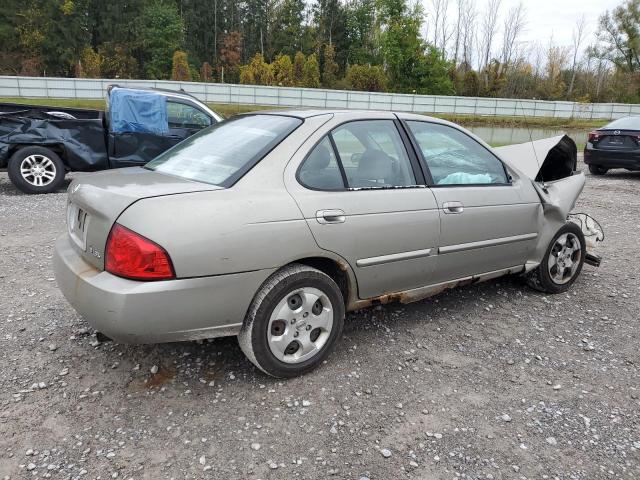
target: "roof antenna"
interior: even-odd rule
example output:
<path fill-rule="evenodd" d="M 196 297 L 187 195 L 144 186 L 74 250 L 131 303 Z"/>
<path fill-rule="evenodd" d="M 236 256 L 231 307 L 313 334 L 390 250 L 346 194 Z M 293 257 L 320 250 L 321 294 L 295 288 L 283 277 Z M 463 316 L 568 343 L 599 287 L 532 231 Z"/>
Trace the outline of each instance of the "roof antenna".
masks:
<path fill-rule="evenodd" d="M 516 102 L 520 107 L 522 111 L 522 115 L 525 121 L 525 125 L 528 131 L 531 144 L 534 155 L 538 168 L 538 174 L 542 175 L 540 171 L 541 167 L 537 154 L 535 147 L 533 143 L 532 133 L 524 107 L 520 99 L 517 99 Z M 542 185 L 543 183 L 543 188 L 546 192 L 546 187 L 544 181 L 541 175 Z M 535 98 L 533 101 L 535 102 Z"/>

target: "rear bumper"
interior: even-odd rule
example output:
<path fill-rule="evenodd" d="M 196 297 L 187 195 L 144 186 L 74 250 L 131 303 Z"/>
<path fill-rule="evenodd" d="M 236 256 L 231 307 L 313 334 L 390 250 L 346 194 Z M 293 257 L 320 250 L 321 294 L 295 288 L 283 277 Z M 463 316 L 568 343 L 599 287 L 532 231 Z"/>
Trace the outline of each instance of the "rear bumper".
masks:
<path fill-rule="evenodd" d="M 605 151 L 593 149 L 587 146 L 584 151 L 584 162 L 588 165 L 596 165 L 608 168 L 623 168 L 633 170 L 640 170 L 640 153 L 636 151 L 628 152 Z"/>
<path fill-rule="evenodd" d="M 68 234 L 64 234 L 55 242 L 54 267 L 57 284 L 66 298 L 78 312 L 96 329 L 116 341 L 123 343 L 156 343 L 210 338 L 238 334 L 254 294 L 262 283 L 273 271 L 269 270 L 187 279 L 153 282 L 142 282 L 127 280 L 97 269 L 85 261 L 75 250 L 70 241 Z"/>

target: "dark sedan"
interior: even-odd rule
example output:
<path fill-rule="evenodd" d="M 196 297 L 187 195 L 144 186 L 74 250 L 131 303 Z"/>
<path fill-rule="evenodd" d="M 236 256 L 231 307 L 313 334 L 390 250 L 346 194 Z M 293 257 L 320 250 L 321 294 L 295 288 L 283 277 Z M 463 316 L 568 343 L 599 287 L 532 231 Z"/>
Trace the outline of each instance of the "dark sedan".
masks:
<path fill-rule="evenodd" d="M 618 119 L 599 129 L 593 131 L 588 134 L 588 140 L 584 152 L 584 160 L 592 174 L 599 175 L 605 175 L 609 169 L 622 168 L 632 171 L 640 171 L 640 116 L 633 116 Z"/>

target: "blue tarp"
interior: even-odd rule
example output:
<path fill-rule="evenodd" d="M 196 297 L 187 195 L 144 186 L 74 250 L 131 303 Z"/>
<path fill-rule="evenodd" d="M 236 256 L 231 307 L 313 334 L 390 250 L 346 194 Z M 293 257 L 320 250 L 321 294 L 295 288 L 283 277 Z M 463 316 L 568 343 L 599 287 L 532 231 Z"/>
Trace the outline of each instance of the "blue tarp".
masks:
<path fill-rule="evenodd" d="M 115 133 L 130 132 L 145 132 L 163 135 L 168 132 L 168 124 L 166 102 L 166 97 L 158 93 L 136 90 L 114 88 L 110 93 L 109 98 L 110 130 Z"/>

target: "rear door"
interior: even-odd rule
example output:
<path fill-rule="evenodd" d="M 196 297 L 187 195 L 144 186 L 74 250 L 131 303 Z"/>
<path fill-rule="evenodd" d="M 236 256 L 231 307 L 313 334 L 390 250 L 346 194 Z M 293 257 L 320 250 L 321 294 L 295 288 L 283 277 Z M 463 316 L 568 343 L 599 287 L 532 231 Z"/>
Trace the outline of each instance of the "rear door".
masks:
<path fill-rule="evenodd" d="M 439 216 L 434 196 L 425 185 L 421 170 L 412 151 L 406 149 L 407 138 L 398 121 L 390 114 L 375 116 L 361 114 L 369 119 L 353 121 L 335 119 L 307 141 L 289 164 L 285 173 L 286 185 L 299 206 L 319 246 L 340 255 L 349 263 L 356 275 L 360 299 L 418 287 L 427 284 L 433 269 L 433 253 L 439 237 Z"/>
<path fill-rule="evenodd" d="M 421 121 L 408 120 L 405 124 L 415 143 L 418 152 L 429 171 L 432 191 L 436 199 L 440 214 L 440 237 L 436 269 L 433 279 L 436 283 L 523 265 L 535 246 L 542 209 L 538 198 L 529 180 L 512 177 L 499 159 L 489 150 L 464 132 L 451 126 Z"/>

